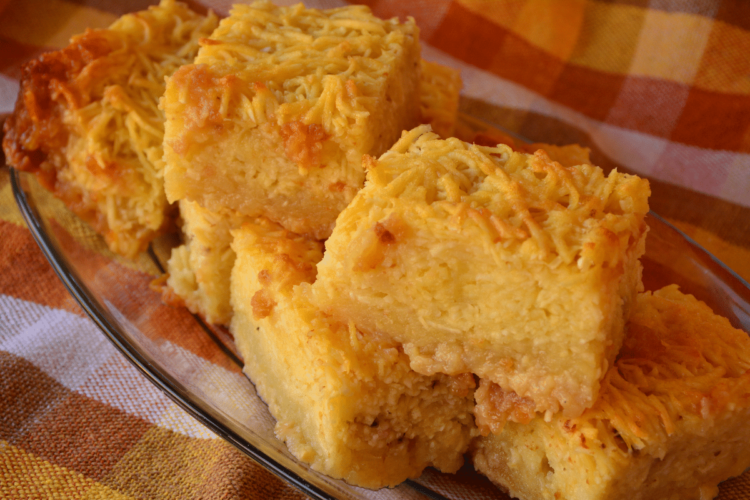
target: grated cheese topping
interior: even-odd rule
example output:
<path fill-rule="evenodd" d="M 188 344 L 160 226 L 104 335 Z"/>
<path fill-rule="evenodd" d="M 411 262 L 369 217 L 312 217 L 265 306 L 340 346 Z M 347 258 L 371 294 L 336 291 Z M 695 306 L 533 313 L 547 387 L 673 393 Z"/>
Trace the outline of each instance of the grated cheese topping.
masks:
<path fill-rule="evenodd" d="M 108 230 L 106 236 L 113 250 L 130 255 L 142 249 L 144 240 L 163 226 L 166 201 L 161 180 L 164 167 L 163 154 L 164 114 L 158 107 L 158 102 L 165 89 L 165 79 L 194 58 L 199 48 L 198 41 L 215 27 L 217 20 L 212 14 L 207 17 L 197 15 L 186 6 L 171 0 L 163 0 L 158 7 L 121 17 L 104 34 L 113 49 L 110 53 L 86 66 L 77 79 L 77 83 L 88 92 L 87 103 L 79 108 L 73 107 L 66 110 L 63 120 L 73 131 L 66 154 L 70 170 L 63 176 L 95 195 L 99 209 L 105 214 Z M 119 182 L 123 171 L 130 174 L 129 182 Z M 116 168 L 120 173 L 108 171 Z"/>
<path fill-rule="evenodd" d="M 657 291 L 640 294 L 628 327 L 628 334 L 614 367 L 610 369 L 603 380 L 599 398 L 594 406 L 577 419 L 565 421 L 562 426 L 573 434 L 584 432 L 595 437 L 611 450 L 640 450 L 648 447 L 651 454 L 663 456 L 670 436 L 679 428 L 699 430 L 708 426 L 724 412 L 750 406 L 750 343 L 746 333 L 732 327 L 727 319 L 716 315 L 708 306 L 691 295 L 681 293 L 675 284 Z"/>
<path fill-rule="evenodd" d="M 103 235 L 112 251 L 131 257 L 146 247 L 149 241 L 170 223 L 169 207 L 163 189 L 162 172 L 164 168 L 163 156 L 164 114 L 158 107 L 158 102 L 165 89 L 165 78 L 193 59 L 199 49 L 198 40 L 212 31 L 218 22 L 215 16 L 201 17 L 183 4 L 170 0 L 163 0 L 160 5 L 120 18 L 109 29 L 91 30 L 72 38 L 71 44 L 62 50 L 44 54 L 24 66 L 19 97 L 14 114 L 6 121 L 3 147 L 10 162 L 19 169 L 37 173 L 41 183 L 64 201 L 69 208 Z"/>
<path fill-rule="evenodd" d="M 467 144 L 454 137 L 443 141 L 425 125 L 404 133 L 399 141 L 378 160 L 368 159 L 368 182 L 379 186 L 377 197 L 387 203 L 404 203 L 424 212 L 423 218 L 449 219 L 456 228 L 468 223 L 478 229 L 487 246 L 507 256 L 519 251 L 533 255 L 554 265 L 576 263 L 581 270 L 602 264 L 619 252 L 607 251 L 613 247 L 627 248 L 629 235 L 642 233 L 643 217 L 648 210 L 649 181 L 615 171 L 606 176 L 600 168 L 587 164 L 566 167 L 550 159 L 546 151 L 538 150 L 533 154 L 517 153 L 504 144 L 490 147 Z"/>
<path fill-rule="evenodd" d="M 418 47 L 418 30 L 412 18 L 401 25 L 397 19 L 379 20 L 365 6 L 352 6 L 327 10 L 307 9 L 301 4 L 291 7 L 278 7 L 266 0 L 247 5 L 235 5 L 229 17 L 223 20 L 210 38 L 201 41 L 202 47 L 195 63 L 204 66 L 211 83 L 203 86 L 221 105 L 192 121 L 194 127 L 202 127 L 212 113 L 218 119 L 259 124 L 274 120 L 280 125 L 298 120 L 306 125 L 322 124 L 326 134 L 342 137 L 354 126 L 364 126 L 366 118 L 375 112 L 389 75 L 397 70 L 403 59 L 404 47 Z M 190 88 L 183 88 L 182 102 L 190 100 Z M 391 88 L 388 92 L 398 92 L 399 88 Z M 195 70 L 186 68 L 185 73 Z"/>

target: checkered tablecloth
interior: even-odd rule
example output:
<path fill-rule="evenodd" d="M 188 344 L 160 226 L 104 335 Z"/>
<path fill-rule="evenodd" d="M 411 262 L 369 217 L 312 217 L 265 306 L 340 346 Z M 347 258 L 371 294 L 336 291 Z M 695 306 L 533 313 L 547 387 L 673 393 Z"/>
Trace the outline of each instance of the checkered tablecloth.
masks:
<path fill-rule="evenodd" d="M 421 29 L 424 58 L 461 69 L 464 82 L 461 110 L 535 141 L 562 144 L 575 142 L 591 147 L 593 162 L 607 169 L 615 168 L 649 177 L 652 187 L 651 207 L 698 241 L 746 279 L 750 279 L 750 5 L 749 1 L 591 0 L 371 0 L 366 2 L 379 17 L 413 16 Z M 301 494 L 271 475 L 183 412 L 125 361 L 77 306 L 40 253 L 14 205 L 6 169 L 0 168 L 0 498 L 222 498 L 303 498 Z M 17 94 L 21 63 L 45 51 L 65 46 L 69 37 L 89 27 L 105 27 L 123 13 L 146 8 L 149 0 L 0 0 L 0 113 L 10 112 Z M 750 499 L 749 474 L 723 485 L 721 499 Z M 225 15 L 232 0 L 206 0 L 202 3 Z M 317 7 L 343 6 L 342 0 L 310 0 L 307 4 Z"/>

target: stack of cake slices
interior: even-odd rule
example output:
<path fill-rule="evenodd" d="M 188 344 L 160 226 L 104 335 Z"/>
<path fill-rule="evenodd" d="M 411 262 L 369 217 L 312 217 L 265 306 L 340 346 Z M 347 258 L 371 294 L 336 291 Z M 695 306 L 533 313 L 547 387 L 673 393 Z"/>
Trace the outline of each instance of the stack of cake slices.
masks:
<path fill-rule="evenodd" d="M 164 66 L 168 79 L 159 108 L 144 116 L 117 83 L 90 91 L 87 82 L 99 66 L 154 45 L 125 21 L 77 41 L 83 55 L 67 50 L 28 66 L 17 111 L 6 127 L 5 153 L 18 167 L 32 170 L 105 233 L 113 250 L 129 254 L 143 246 L 163 226 L 168 202 L 178 203 L 185 243 L 173 250 L 164 300 L 186 306 L 212 323 L 229 325 L 245 363 L 245 370 L 277 421 L 276 432 L 294 455 L 320 472 L 369 488 L 393 486 L 431 466 L 454 473 L 469 453 L 476 468 L 513 496 L 526 500 L 707 499 L 717 495 L 717 483 L 749 467 L 750 338 L 675 286 L 644 293 L 640 260 L 646 244 L 649 183 L 641 178 L 592 166 L 585 148 L 503 144 L 481 138 L 469 143 L 453 137 L 461 82 L 456 71 L 421 60 L 418 29 L 413 21 L 380 20 L 362 5 L 326 10 L 276 6 L 267 1 L 238 6 L 214 29 L 212 18 L 195 17 L 174 1 L 165 0 L 144 18 L 155 26 L 183 16 L 182 38 L 169 41 L 183 58 L 180 69 Z M 125 173 L 158 171 L 153 176 L 159 216 L 149 226 L 110 206 L 128 206 L 130 193 L 87 180 L 91 173 L 103 179 L 125 163 L 102 146 L 90 151 L 82 168 L 79 159 L 96 126 L 116 128 L 122 121 L 134 135 L 142 127 L 164 143 L 135 150 L 107 146 L 132 159 Z M 126 231 L 113 223 L 116 212 L 130 218 Z M 64 83 L 71 92 L 47 95 Z M 96 116 L 97 106 L 113 110 Z M 54 142 L 42 140 L 52 130 Z"/>
<path fill-rule="evenodd" d="M 352 7 L 323 11 L 301 7 L 280 8 L 266 1 L 250 5 L 236 5 L 209 38 L 203 40 L 194 64 L 183 66 L 168 83 L 162 104 L 167 117 L 165 127 L 165 182 L 167 199 L 179 202 L 186 243 L 174 253 L 167 267 L 170 275 L 165 297 L 169 303 L 182 303 L 209 322 L 228 325 L 233 312 L 229 299 L 229 279 L 234 259 L 230 231 L 260 216 L 267 217 L 289 230 L 319 240 L 329 237 L 337 217 L 364 184 L 363 155 L 382 155 L 400 136 L 401 131 L 428 122 L 446 137 L 453 135 L 461 81 L 456 70 L 421 60 L 417 26 L 412 21 L 380 20 L 365 7 Z"/>
<path fill-rule="evenodd" d="M 248 6 L 237 5 L 201 47 L 194 64 L 181 67 L 168 82 L 163 104 L 165 111 L 166 194 L 180 204 L 186 243 L 175 250 L 169 263 L 168 299 L 184 303 L 211 322 L 230 324 L 248 374 L 277 421 L 277 434 L 297 457 L 327 474 L 367 488 L 394 486 L 432 466 L 447 472 L 457 471 L 476 432 L 473 417 L 475 379 L 469 374 L 420 373 L 414 370 L 399 341 L 387 335 L 376 337 L 357 328 L 352 322 L 334 319 L 313 302 L 312 286 L 323 251 L 323 240 L 331 235 L 337 218 L 364 185 L 368 160 L 383 153 L 399 139 L 401 132 L 429 122 L 448 137 L 453 133 L 461 84 L 457 71 L 421 60 L 418 31 L 413 21 L 379 20 L 364 6 L 321 11 L 300 6 L 283 8 L 262 1 Z"/>
<path fill-rule="evenodd" d="M 426 127 L 416 127 L 377 160 L 369 159 L 366 185 L 339 217 L 311 290 L 313 302 L 330 318 L 353 325 L 364 335 L 397 339 L 415 371 L 427 375 L 472 376 L 478 381 L 473 412 L 479 435 L 469 447 L 476 468 L 513 496 L 522 499 L 713 499 L 720 481 L 742 472 L 750 463 L 744 444 L 750 433 L 746 422 L 750 414 L 750 338 L 696 299 L 672 285 L 653 293 L 643 291 L 639 259 L 644 251 L 649 190 L 647 181 L 613 171 L 608 175 L 588 164 L 568 165 L 552 160 L 543 149 L 527 155 L 503 145 L 485 147 L 437 137 Z"/>

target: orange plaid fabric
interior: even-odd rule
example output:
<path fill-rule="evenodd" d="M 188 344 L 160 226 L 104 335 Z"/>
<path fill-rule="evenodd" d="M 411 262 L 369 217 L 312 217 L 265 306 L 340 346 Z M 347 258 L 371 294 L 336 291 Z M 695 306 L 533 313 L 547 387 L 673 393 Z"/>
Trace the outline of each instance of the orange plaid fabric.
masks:
<path fill-rule="evenodd" d="M 652 184 L 651 207 L 690 235 L 746 279 L 750 278 L 750 2 L 741 0 L 675 2 L 663 0 L 367 0 L 367 4 L 381 17 L 413 16 L 421 29 L 424 58 L 461 69 L 465 84 L 460 109 L 535 142 L 563 144 L 576 142 L 591 148 L 594 164 L 647 176 Z M 300 498 L 304 497 L 211 433 L 166 398 L 122 358 L 87 319 L 44 260 L 14 206 L 6 170 L 0 168 L 0 498 L 258 498 Z M 43 52 L 65 46 L 69 37 L 89 27 L 105 27 L 123 13 L 146 8 L 150 0 L 26 0 L 19 2 L 0 0 L 0 112 L 10 112 L 17 95 L 21 64 Z M 750 474 L 722 484 L 720 499 L 750 499 Z M 231 0 L 205 0 L 193 5 L 226 14 Z M 204 354 L 200 343 L 174 337 L 181 347 L 200 356 Z M 306 4 L 319 7 L 343 6 L 343 0 L 311 0 Z M 122 268 L 124 279 L 145 280 L 135 271 Z M 442 490 L 450 498 L 463 498 L 460 491 Z M 505 498 L 501 493 L 486 489 L 487 498 Z"/>

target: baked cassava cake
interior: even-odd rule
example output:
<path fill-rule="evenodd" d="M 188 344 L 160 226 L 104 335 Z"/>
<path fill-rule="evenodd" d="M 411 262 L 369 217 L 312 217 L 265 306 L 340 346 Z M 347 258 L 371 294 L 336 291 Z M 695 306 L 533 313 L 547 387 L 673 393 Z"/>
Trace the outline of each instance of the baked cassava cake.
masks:
<path fill-rule="evenodd" d="M 628 325 L 625 341 L 615 365 L 606 373 L 597 403 L 578 418 L 569 419 L 559 415 L 546 422 L 538 416 L 526 425 L 508 422 L 501 432 L 478 438 L 472 450 L 475 467 L 499 486 L 521 500 L 708 500 L 718 495 L 718 482 L 742 473 L 750 464 L 750 425 L 750 340 L 747 333 L 733 328 L 727 320 L 714 314 L 706 305 L 672 285 L 653 293 L 647 292 L 639 295 Z"/>
<path fill-rule="evenodd" d="M 229 277 L 234 256 L 231 246 L 230 230 L 249 218 L 231 209 L 221 208 L 217 211 L 206 209 L 194 202 L 183 199 L 180 203 L 182 226 L 185 244 L 174 249 L 167 269 L 169 276 L 164 296 L 166 302 L 175 305 L 182 304 L 212 323 L 227 324 L 231 318 L 231 305 L 229 299 Z M 438 64 L 421 60 L 420 66 L 418 90 L 421 121 L 438 128 L 443 135 L 449 136 L 455 127 L 458 110 L 458 102 L 461 80 L 458 71 Z M 300 184 L 296 195 L 293 189 L 288 192 L 290 196 L 305 197 L 304 185 Z M 221 163 L 225 160 L 217 158 L 216 163 Z M 283 147 L 280 142 L 273 147 Z M 258 198 L 257 203 L 261 205 L 262 200 Z M 195 189 L 200 189 L 200 181 Z"/>
<path fill-rule="evenodd" d="M 639 257 L 643 254 L 649 191 L 648 181 L 614 171 L 606 177 L 600 168 L 585 164 L 565 168 L 540 150 L 533 155 L 518 153 L 503 145 L 493 148 L 470 145 L 457 139 L 440 140 L 426 125 L 408 132 L 379 160 L 369 158 L 367 183 L 338 219 L 313 286 L 315 304 L 341 322 L 352 322 L 364 332 L 388 336 L 403 344 L 412 366 L 418 373 L 474 374 L 501 387 L 510 397 L 527 402 L 532 412 L 564 411 L 567 416 L 578 415 L 595 401 L 600 380 L 614 360 L 622 340 L 624 318 L 641 285 Z"/>
<path fill-rule="evenodd" d="M 234 309 L 231 329 L 245 362 L 245 371 L 277 420 L 276 433 L 294 455 L 317 470 L 335 478 L 341 478 L 352 484 L 369 488 L 392 486 L 419 475 L 425 467 L 432 465 L 445 472 L 455 472 L 461 465 L 471 438 L 477 435 L 472 416 L 474 379 L 470 376 L 422 375 L 410 370 L 408 358 L 397 343 L 389 339 L 364 334 L 352 325 L 332 321 L 309 302 L 309 284 L 316 276 L 315 264 L 322 258 L 322 243 L 296 235 L 267 220 L 260 219 L 235 231 L 232 246 L 237 255 L 231 281 L 231 298 Z"/>
<path fill-rule="evenodd" d="M 182 223 L 181 228 L 185 243 L 174 249 L 167 266 L 168 279 L 163 295 L 165 302 L 174 305 L 185 305 L 191 312 L 201 315 L 207 322 L 228 325 L 231 318 L 231 312 L 229 279 L 234 258 L 231 242 L 230 230 L 238 228 L 242 222 L 251 219 L 230 210 L 214 212 L 202 207 L 195 202 L 180 200 L 179 204 Z M 420 105 L 422 120 L 438 127 L 446 137 L 451 134 L 457 119 L 458 96 L 461 85 L 459 72 L 438 64 L 422 61 L 422 71 L 420 77 Z"/>
<path fill-rule="evenodd" d="M 182 65 L 192 61 L 199 48 L 198 40 L 210 34 L 219 22 L 214 15 L 200 16 L 183 4 L 170 0 L 163 0 L 159 5 L 140 12 L 123 16 L 107 29 L 88 30 L 83 34 L 72 38 L 70 45 L 62 50 L 44 54 L 24 66 L 15 111 L 5 122 L 3 146 L 9 164 L 21 170 L 35 172 L 40 182 L 65 202 L 68 207 L 103 236 L 112 251 L 130 257 L 143 250 L 158 233 L 170 225 L 172 214 L 163 189 L 163 151 L 164 115 L 157 105 L 165 87 L 164 79 Z"/>
<path fill-rule="evenodd" d="M 232 236 L 230 231 L 238 228 L 251 218 L 230 212 L 216 213 L 200 207 L 197 203 L 186 200 L 180 200 L 179 205 L 183 233 L 185 240 L 183 244 L 172 249 L 171 257 L 167 263 L 168 278 L 163 294 L 163 301 L 174 306 L 185 305 L 192 313 L 200 315 L 206 322 L 214 324 L 229 325 L 232 314 L 230 299 L 230 278 L 235 259 L 235 254 L 231 247 Z"/>
<path fill-rule="evenodd" d="M 183 67 L 169 79 L 163 105 L 167 117 L 165 141 L 166 191 L 169 200 L 189 199 L 213 211 L 227 209 L 249 216 L 264 215 L 295 232 L 321 239 L 329 236 L 336 218 L 363 183 L 362 155 L 384 153 L 398 138 L 401 132 L 421 122 L 419 93 L 420 53 L 418 30 L 412 19 L 400 24 L 397 19 L 379 20 L 363 5 L 327 10 L 307 9 L 301 4 L 291 7 L 277 7 L 265 0 L 247 5 L 235 5 L 228 16 L 202 45 L 194 64 Z"/>

